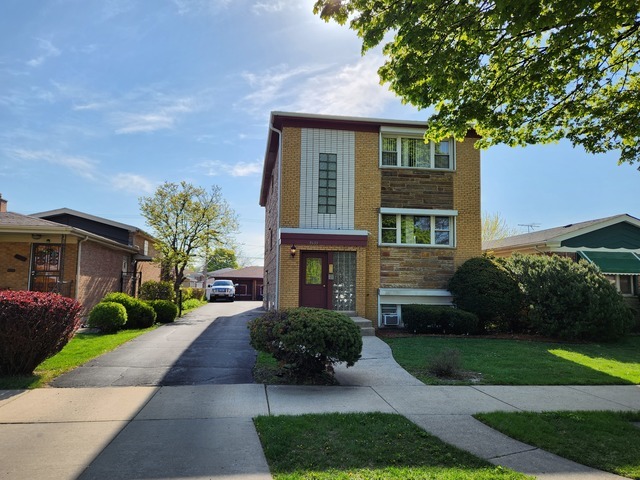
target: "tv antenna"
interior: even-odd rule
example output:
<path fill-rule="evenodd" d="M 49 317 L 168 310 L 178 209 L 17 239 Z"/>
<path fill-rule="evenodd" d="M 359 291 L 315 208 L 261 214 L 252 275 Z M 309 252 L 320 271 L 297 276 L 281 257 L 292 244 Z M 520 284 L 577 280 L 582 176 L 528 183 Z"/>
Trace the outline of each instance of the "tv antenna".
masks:
<path fill-rule="evenodd" d="M 532 223 L 528 224 L 518 224 L 518 226 L 522 226 L 527 228 L 527 233 L 529 233 L 537 228 L 542 224 L 539 223 Z"/>

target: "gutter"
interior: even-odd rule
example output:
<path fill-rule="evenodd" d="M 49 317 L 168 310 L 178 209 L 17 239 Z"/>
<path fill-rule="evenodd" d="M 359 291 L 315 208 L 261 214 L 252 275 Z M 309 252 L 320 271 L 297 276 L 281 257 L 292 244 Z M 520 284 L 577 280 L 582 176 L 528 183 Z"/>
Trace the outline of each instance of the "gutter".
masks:
<path fill-rule="evenodd" d="M 278 185 L 277 208 L 277 234 L 276 267 L 275 297 L 274 306 L 277 311 L 279 304 L 279 287 L 280 261 L 281 239 L 280 223 L 281 215 L 282 177 L 282 131 L 277 129 L 273 125 L 273 116 L 269 126 L 270 130 L 278 134 L 278 151 L 276 159 L 278 167 Z"/>

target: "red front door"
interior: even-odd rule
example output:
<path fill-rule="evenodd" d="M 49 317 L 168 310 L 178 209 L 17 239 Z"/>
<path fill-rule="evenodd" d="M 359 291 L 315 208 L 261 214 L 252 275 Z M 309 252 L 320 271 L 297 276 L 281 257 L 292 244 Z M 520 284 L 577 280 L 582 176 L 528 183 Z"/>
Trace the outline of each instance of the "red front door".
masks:
<path fill-rule="evenodd" d="M 299 305 L 305 307 L 324 308 L 328 308 L 328 254 L 321 252 L 301 252 L 300 275 L 300 296 Z"/>

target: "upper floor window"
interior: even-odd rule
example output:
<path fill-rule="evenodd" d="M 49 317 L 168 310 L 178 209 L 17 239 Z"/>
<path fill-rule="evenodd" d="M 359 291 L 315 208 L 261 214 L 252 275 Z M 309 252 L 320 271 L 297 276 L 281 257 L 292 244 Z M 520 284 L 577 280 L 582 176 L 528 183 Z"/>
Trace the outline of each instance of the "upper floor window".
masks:
<path fill-rule="evenodd" d="M 451 140 L 447 140 L 436 143 L 433 142 L 425 143 L 423 137 L 410 137 L 399 135 L 394 135 L 383 133 L 381 145 L 381 166 L 389 166 L 434 169 L 453 169 L 453 150 Z"/>
<path fill-rule="evenodd" d="M 407 209 L 381 209 L 380 224 L 380 243 L 384 245 L 410 245 L 451 247 L 455 245 L 454 232 L 455 211 L 439 211 L 430 213 L 429 209 L 420 211 Z"/>
<path fill-rule="evenodd" d="M 144 240 L 143 247 L 143 254 L 146 256 L 150 255 L 149 254 L 149 244 L 148 240 Z"/>
<path fill-rule="evenodd" d="M 337 154 L 329 153 L 319 153 L 319 172 L 318 205 L 318 214 L 336 214 L 337 184 Z"/>

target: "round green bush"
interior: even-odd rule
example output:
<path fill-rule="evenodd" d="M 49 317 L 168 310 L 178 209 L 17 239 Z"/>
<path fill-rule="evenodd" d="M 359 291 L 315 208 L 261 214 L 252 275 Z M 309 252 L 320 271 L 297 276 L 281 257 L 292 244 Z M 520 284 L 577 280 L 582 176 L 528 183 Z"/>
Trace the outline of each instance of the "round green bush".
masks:
<path fill-rule="evenodd" d="M 453 302 L 458 308 L 475 314 L 479 319 L 479 327 L 481 331 L 489 329 L 516 332 L 521 331 L 524 325 L 521 321 L 522 302 L 523 298 L 517 281 L 506 268 L 487 256 L 470 258 L 458 268 L 449 282 L 448 288 L 453 296 Z"/>
<path fill-rule="evenodd" d="M 362 346 L 362 340 L 359 327 L 347 316 L 341 313 L 322 309 L 306 308 L 296 308 L 278 312 L 272 312 L 251 322 L 249 326 L 251 333 L 251 343 L 254 348 L 271 354 L 287 368 L 297 378 L 309 378 L 325 373 L 332 373 L 334 363 L 346 362 L 347 367 L 352 366 L 360 357 Z"/>
<path fill-rule="evenodd" d="M 88 326 L 94 328 L 98 328 L 105 333 L 114 333 L 120 329 L 126 324 L 127 318 L 127 313 L 125 308 L 122 304 L 114 302 L 105 302 L 103 301 L 94 306 L 89 315 L 88 320 Z"/>
<path fill-rule="evenodd" d="M 131 329 L 138 329 L 151 327 L 156 322 L 156 314 L 153 308 L 145 302 L 120 292 L 114 292 L 105 296 L 101 301 L 121 303 L 125 308 L 127 313 L 127 321 L 124 328 Z"/>
<path fill-rule="evenodd" d="M 156 313 L 156 319 L 158 323 L 171 323 L 177 318 L 178 314 L 178 307 L 173 302 L 166 300 L 151 300 L 146 302 L 153 308 Z"/>

